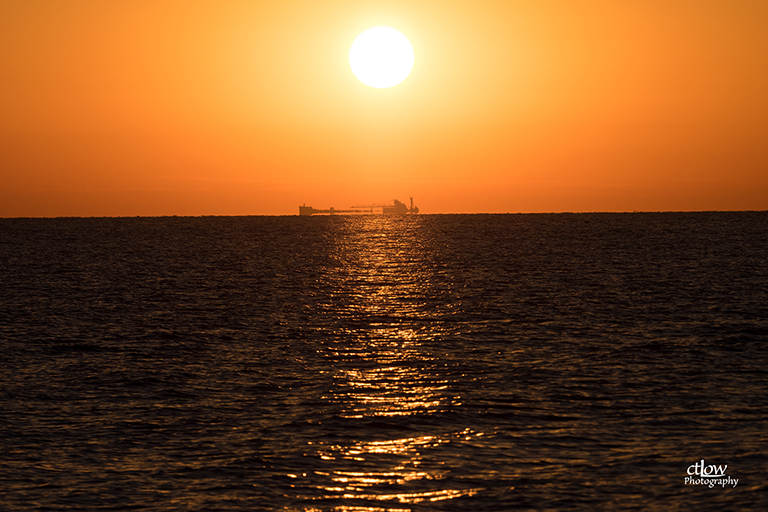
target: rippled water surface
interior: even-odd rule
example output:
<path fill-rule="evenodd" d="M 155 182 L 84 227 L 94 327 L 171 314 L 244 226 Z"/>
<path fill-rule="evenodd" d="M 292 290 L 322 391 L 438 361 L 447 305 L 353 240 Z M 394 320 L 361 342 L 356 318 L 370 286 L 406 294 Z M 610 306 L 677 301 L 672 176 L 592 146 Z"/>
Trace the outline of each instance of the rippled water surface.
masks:
<path fill-rule="evenodd" d="M 4 510 L 230 510 L 363 511 L 650 510 L 768 510 L 768 212 L 718 213 L 284 217 L 0 219 L 0 501 Z M 691 466 L 701 460 L 724 466 L 736 486 L 686 485 Z"/>

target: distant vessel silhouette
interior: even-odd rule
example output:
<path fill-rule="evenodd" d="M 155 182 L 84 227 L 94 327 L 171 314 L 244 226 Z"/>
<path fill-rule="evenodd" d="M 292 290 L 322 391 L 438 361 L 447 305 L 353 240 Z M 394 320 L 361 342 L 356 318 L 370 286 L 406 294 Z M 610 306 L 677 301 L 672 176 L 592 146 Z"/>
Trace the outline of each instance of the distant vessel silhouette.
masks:
<path fill-rule="evenodd" d="M 328 209 L 316 209 L 311 206 L 303 205 L 299 206 L 299 216 L 310 216 L 316 214 L 345 214 L 349 213 L 358 214 L 363 214 L 367 213 L 374 214 L 397 215 L 414 214 L 419 213 L 419 208 L 413 205 L 413 196 L 410 199 L 410 208 L 405 204 L 396 199 L 390 204 L 380 204 L 356 205 L 344 210 L 338 210 L 332 207 Z"/>

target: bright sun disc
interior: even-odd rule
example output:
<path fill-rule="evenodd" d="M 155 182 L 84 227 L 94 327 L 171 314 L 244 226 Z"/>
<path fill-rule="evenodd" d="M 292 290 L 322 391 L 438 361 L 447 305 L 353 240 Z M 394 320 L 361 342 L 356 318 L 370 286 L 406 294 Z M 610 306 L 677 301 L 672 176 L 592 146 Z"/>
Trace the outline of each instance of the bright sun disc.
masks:
<path fill-rule="evenodd" d="M 400 32 L 392 28 L 383 26 L 369 29 L 361 33 L 355 40 L 350 48 L 349 57 L 350 65 L 354 74 L 362 83 L 375 88 L 388 88 L 396 85 L 403 81 L 411 72 L 414 62 L 414 52 L 409 40 Z"/>

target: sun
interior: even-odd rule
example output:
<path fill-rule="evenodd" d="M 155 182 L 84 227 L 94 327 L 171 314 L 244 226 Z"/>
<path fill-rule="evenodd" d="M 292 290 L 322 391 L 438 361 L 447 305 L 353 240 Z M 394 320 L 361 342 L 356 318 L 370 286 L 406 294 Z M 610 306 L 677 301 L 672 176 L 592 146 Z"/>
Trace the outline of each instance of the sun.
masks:
<path fill-rule="evenodd" d="M 363 31 L 353 42 L 349 52 L 349 60 L 353 73 L 362 83 L 375 88 L 387 88 L 395 86 L 407 78 L 411 71 L 414 63 L 414 52 L 411 44 L 405 35 L 391 27 L 379 26 Z"/>

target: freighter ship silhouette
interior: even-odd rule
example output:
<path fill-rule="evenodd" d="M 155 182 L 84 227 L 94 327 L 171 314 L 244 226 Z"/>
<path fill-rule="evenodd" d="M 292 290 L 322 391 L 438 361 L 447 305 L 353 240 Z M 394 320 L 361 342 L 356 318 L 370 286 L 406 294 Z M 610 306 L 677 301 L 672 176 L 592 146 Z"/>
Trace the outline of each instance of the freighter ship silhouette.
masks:
<path fill-rule="evenodd" d="M 400 215 L 411 214 L 415 214 L 419 212 L 419 208 L 413 205 L 413 196 L 410 199 L 410 208 L 405 204 L 395 198 L 392 203 L 384 204 L 357 205 L 349 207 L 349 209 L 338 210 L 332 207 L 328 209 L 316 209 L 311 206 L 303 205 L 299 206 L 299 216 L 310 216 L 316 214 L 364 214 L 368 213 L 373 214 Z"/>

